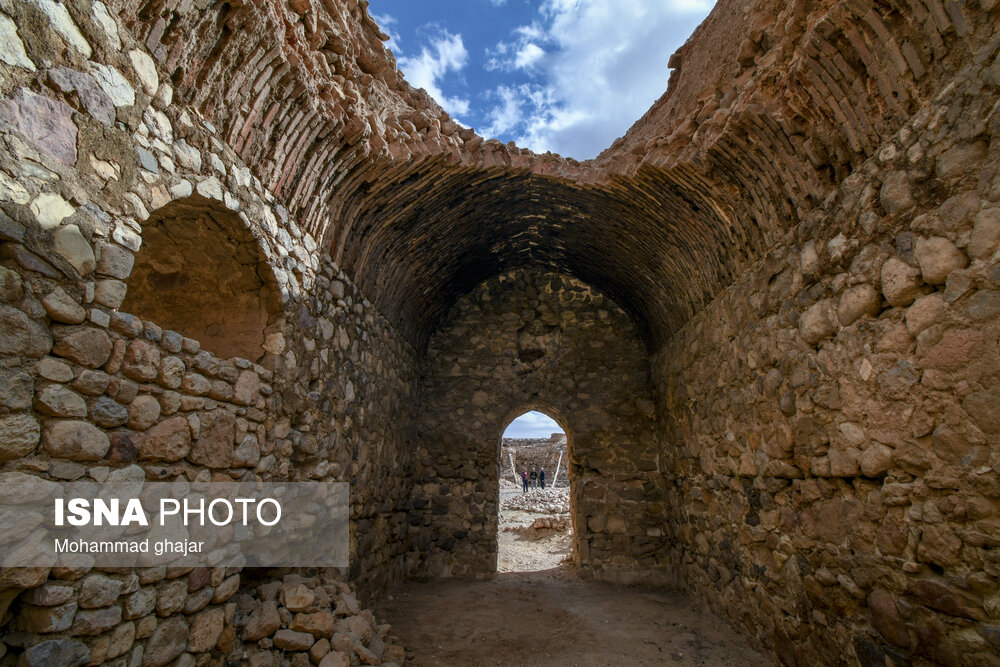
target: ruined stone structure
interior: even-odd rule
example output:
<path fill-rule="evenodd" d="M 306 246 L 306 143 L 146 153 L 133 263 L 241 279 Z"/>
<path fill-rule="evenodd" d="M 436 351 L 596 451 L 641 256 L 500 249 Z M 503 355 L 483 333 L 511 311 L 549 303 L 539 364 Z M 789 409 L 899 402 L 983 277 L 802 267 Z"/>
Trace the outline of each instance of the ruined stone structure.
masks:
<path fill-rule="evenodd" d="M 28 552 L 0 571 L 0 664 L 220 665 L 226 658 L 276 665 L 281 651 L 296 664 L 401 657 L 347 587 L 369 601 L 408 577 L 486 576 L 496 567 L 497 440 L 509 419 L 535 406 L 555 416 L 568 433 L 576 564 L 587 577 L 671 584 L 690 592 L 786 664 L 1000 664 L 1000 4 L 994 0 L 723 0 L 674 58 L 668 91 L 624 137 L 587 164 L 519 149 L 459 128 L 432 100 L 403 81 L 363 1 L 315 0 L 210 3 L 185 0 L 0 0 L 0 494 L 26 493 L 49 478 L 344 480 L 352 483 L 352 566 L 343 573 L 142 570 L 103 572 L 33 566 Z"/>
<path fill-rule="evenodd" d="M 658 472 L 648 360 L 637 332 L 627 315 L 611 301 L 574 278 L 534 268 L 505 273 L 485 282 L 459 301 L 427 345 L 422 385 L 421 439 L 416 452 L 411 541 L 421 560 L 417 568 L 431 576 L 463 576 L 495 572 L 499 482 L 499 435 L 514 417 L 537 407 L 554 416 L 568 435 L 569 473 L 574 495 L 574 529 L 578 537 L 575 556 L 581 569 L 609 578 L 662 577 L 664 547 L 664 480 Z"/>
<path fill-rule="evenodd" d="M 566 469 L 568 462 L 566 455 L 567 441 L 565 434 L 558 433 L 546 438 L 513 438 L 503 437 L 501 441 L 500 462 L 500 477 L 519 487 L 522 485 L 521 473 L 533 469 L 545 469 L 547 474 L 547 484 L 552 486 L 557 464 L 559 465 L 559 477 L 561 487 L 568 484 Z M 511 459 L 514 459 L 514 468 L 511 468 Z"/>

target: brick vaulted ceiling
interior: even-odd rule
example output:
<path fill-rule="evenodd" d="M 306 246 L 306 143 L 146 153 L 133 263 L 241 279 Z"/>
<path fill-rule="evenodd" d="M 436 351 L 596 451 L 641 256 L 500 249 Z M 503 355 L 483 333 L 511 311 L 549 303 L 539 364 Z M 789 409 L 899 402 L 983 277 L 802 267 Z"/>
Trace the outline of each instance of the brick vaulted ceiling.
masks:
<path fill-rule="evenodd" d="M 405 83 L 364 3 L 356 0 L 275 0 L 212 2 L 161 0 L 131 3 L 117 0 L 117 9 L 170 74 L 178 97 L 202 114 L 307 231 L 345 268 L 362 290 L 419 349 L 456 299 L 499 271 L 530 263 L 564 271 L 606 292 L 630 312 L 654 350 L 777 239 L 805 223 L 835 185 L 846 177 L 931 96 L 930 81 L 968 61 L 990 31 L 983 3 L 940 0 L 723 0 L 673 59 L 669 89 L 631 129 L 596 159 L 585 163 L 485 140 L 451 121 L 432 99 Z"/>

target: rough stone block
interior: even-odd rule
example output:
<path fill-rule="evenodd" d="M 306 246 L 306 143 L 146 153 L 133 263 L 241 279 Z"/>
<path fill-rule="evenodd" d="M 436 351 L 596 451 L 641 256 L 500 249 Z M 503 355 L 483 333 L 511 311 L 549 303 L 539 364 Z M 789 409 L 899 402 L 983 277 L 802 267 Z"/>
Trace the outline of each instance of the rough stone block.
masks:
<path fill-rule="evenodd" d="M 87 576 L 80 587 L 79 604 L 81 609 L 87 609 L 107 607 L 116 601 L 122 589 L 122 582 L 99 574 Z"/>
<path fill-rule="evenodd" d="M 0 338 L 0 355 L 12 355 L 33 358 L 44 357 L 52 348 L 52 338 L 47 328 L 40 323 L 28 317 L 25 313 L 18 309 L 0 304 L 0 331 L 5 332 Z"/>
<path fill-rule="evenodd" d="M 0 106 L 9 122 L 40 152 L 52 159 L 66 166 L 75 165 L 77 158 L 77 140 L 78 130 L 72 119 L 74 111 L 70 106 L 44 95 L 37 95 L 24 88 L 19 88 L 10 100 L 4 100 Z M 65 8 L 52 2 L 53 6 L 60 7 L 65 13 Z"/>
<path fill-rule="evenodd" d="M 212 650 L 218 642 L 224 626 L 224 613 L 222 608 L 215 608 L 200 613 L 192 617 L 188 641 L 187 650 L 196 653 L 206 652 Z"/>
<path fill-rule="evenodd" d="M 838 320 L 836 307 L 831 300 L 824 300 L 815 304 L 805 311 L 800 318 L 799 325 L 799 331 L 802 338 L 810 345 L 814 345 L 836 333 L 838 326 Z"/>
<path fill-rule="evenodd" d="M 315 593 L 303 584 L 286 584 L 282 591 L 282 599 L 286 607 L 293 611 L 301 611 L 310 607 L 313 603 L 315 599 Z"/>
<path fill-rule="evenodd" d="M 23 296 L 23 284 L 19 274 L 5 267 L 0 266 L 0 302 L 9 303 L 19 302 Z"/>
<path fill-rule="evenodd" d="M 138 431 L 144 431 L 148 429 L 158 421 L 161 411 L 161 406 L 159 401 L 153 396 L 144 394 L 136 397 L 128 407 L 128 427 Z"/>
<path fill-rule="evenodd" d="M 139 456 L 140 460 L 156 460 L 170 462 L 179 460 L 187 456 L 191 446 L 191 430 L 186 418 L 179 416 L 165 420 L 148 430 L 140 447 Z"/>
<path fill-rule="evenodd" d="M 87 406 L 82 397 L 64 386 L 57 384 L 53 384 L 44 388 L 38 395 L 35 402 L 35 406 L 38 411 L 49 416 L 64 417 L 85 417 L 87 413 Z"/>
<path fill-rule="evenodd" d="M 70 628 L 77 610 L 77 605 L 74 601 L 63 605 L 52 607 L 37 607 L 29 605 L 23 606 L 18 617 L 19 625 L 23 630 L 41 634 L 65 631 Z"/>
<path fill-rule="evenodd" d="M 156 589 L 152 587 L 141 588 L 125 598 L 123 610 L 125 618 L 130 620 L 139 618 L 149 615 L 155 609 L 156 601 Z"/>
<path fill-rule="evenodd" d="M 110 447 L 110 440 L 106 433 L 87 422 L 72 420 L 51 422 L 45 429 L 43 440 L 45 449 L 54 457 L 67 459 L 73 461 L 95 461 L 104 458 Z"/>
<path fill-rule="evenodd" d="M 861 456 L 860 467 L 862 474 L 867 477 L 874 478 L 883 476 L 889 469 L 892 463 L 893 455 L 893 450 L 885 445 L 875 443 L 865 448 Z"/>
<path fill-rule="evenodd" d="M 75 596 L 75 591 L 72 587 L 58 584 L 54 582 L 49 582 L 43 585 L 25 592 L 21 597 L 21 601 L 38 606 L 58 606 L 70 601 Z"/>
<path fill-rule="evenodd" d="M 22 656 L 21 661 L 27 667 L 81 667 L 91 662 L 91 652 L 87 645 L 79 641 L 70 639 L 59 639 L 43 641 L 27 649 Z"/>
<path fill-rule="evenodd" d="M 127 285 L 120 280 L 108 279 L 98 281 L 95 288 L 95 293 L 94 300 L 98 303 L 112 309 L 116 309 L 120 307 L 125 298 L 127 290 Z"/>
<path fill-rule="evenodd" d="M 106 428 L 114 428 L 123 425 L 128 421 L 129 413 L 127 408 L 110 398 L 105 396 L 101 396 L 94 403 L 91 413 L 92 420 L 99 426 Z"/>
<path fill-rule="evenodd" d="M 275 632 L 273 639 L 274 644 L 277 648 L 289 651 L 307 651 L 313 644 L 315 640 L 311 634 L 303 632 L 298 632 L 288 629 L 282 629 Z"/>
<path fill-rule="evenodd" d="M 349 667 L 351 664 L 351 660 L 350 655 L 342 651 L 333 651 L 326 654 L 319 662 L 319 667 Z"/>
<path fill-rule="evenodd" d="M 70 324 L 78 324 L 83 322 L 86 317 L 86 310 L 66 293 L 61 287 L 58 287 L 41 301 L 51 319 L 58 322 Z"/>
<path fill-rule="evenodd" d="M 301 613 L 295 615 L 290 626 L 292 630 L 309 633 L 318 639 L 332 636 L 335 626 L 335 621 L 333 615 L 327 611 L 322 611 L 314 613 Z"/>
<path fill-rule="evenodd" d="M 96 260 L 93 249 L 77 225 L 69 224 L 58 228 L 53 234 L 54 248 L 55 252 L 62 256 L 78 271 L 81 276 L 87 276 L 96 269 Z"/>
<path fill-rule="evenodd" d="M 175 580 L 162 583 L 157 588 L 157 600 L 156 605 L 157 613 L 161 616 L 168 616 L 183 610 L 187 596 L 187 583 L 182 580 Z"/>
<path fill-rule="evenodd" d="M 1000 396 L 993 392 L 974 392 L 965 397 L 962 401 L 962 407 L 977 426 L 987 433 L 994 434 L 1000 433 Z"/>
<path fill-rule="evenodd" d="M 277 604 L 273 601 L 265 601 L 255 608 L 251 613 L 242 631 L 241 637 L 244 641 L 253 642 L 272 635 L 280 628 L 281 620 L 278 611 Z"/>
<path fill-rule="evenodd" d="M 921 287 L 920 272 L 896 257 L 892 257 L 883 264 L 881 274 L 882 290 L 886 300 L 893 306 L 909 306 L 921 293 Z"/>
<path fill-rule="evenodd" d="M 914 201 L 909 175 L 903 171 L 889 171 L 884 178 L 880 192 L 880 201 L 885 212 L 890 215 L 908 210 L 913 205 Z"/>
<path fill-rule="evenodd" d="M 129 378 L 142 382 L 149 382 L 155 380 L 159 373 L 161 359 L 159 347 L 146 339 L 136 338 L 129 343 L 122 366 L 123 373 Z"/>
<path fill-rule="evenodd" d="M 16 414 L 0 417 L 0 463 L 26 456 L 32 453 L 39 443 L 41 436 L 41 428 L 33 416 L 25 414 Z"/>
<path fill-rule="evenodd" d="M 117 606 L 112 606 L 99 609 L 79 610 L 75 616 L 72 628 L 72 634 L 79 636 L 88 636 L 97 635 L 107 631 L 116 626 L 121 620 L 121 608 Z"/>
<path fill-rule="evenodd" d="M 906 316 L 907 329 L 913 337 L 936 322 L 944 312 L 944 300 L 940 294 L 935 293 L 918 298 L 907 311 Z"/>
<path fill-rule="evenodd" d="M 189 632 L 187 625 L 181 618 L 174 617 L 159 622 L 146 644 L 142 662 L 142 667 L 163 667 L 182 654 L 186 649 Z"/>
<path fill-rule="evenodd" d="M 68 359 L 78 364 L 92 368 L 97 368 L 103 365 L 109 359 L 112 349 L 112 342 L 107 333 L 99 329 L 88 327 L 76 327 L 72 331 L 61 337 L 52 349 L 54 354 Z"/>
<path fill-rule="evenodd" d="M 845 327 L 850 325 L 865 315 L 874 316 L 878 314 L 881 308 L 881 296 L 873 286 L 865 283 L 850 288 L 844 291 L 840 297 L 837 309 L 837 313 L 840 324 Z"/>
<path fill-rule="evenodd" d="M 213 468 L 227 468 L 231 465 L 234 446 L 236 419 L 234 415 L 224 408 L 201 413 L 201 427 L 197 439 L 191 448 L 187 457 L 191 462 Z"/>
<path fill-rule="evenodd" d="M 918 238 L 915 253 L 920 268 L 923 281 L 929 284 L 944 284 L 949 274 L 956 270 L 964 268 L 968 265 L 968 260 L 962 252 L 948 239 L 942 237 Z"/>
<path fill-rule="evenodd" d="M 135 256 L 132 251 L 117 244 L 103 242 L 98 245 L 100 256 L 96 269 L 98 274 L 125 281 L 130 275 L 135 261 Z"/>

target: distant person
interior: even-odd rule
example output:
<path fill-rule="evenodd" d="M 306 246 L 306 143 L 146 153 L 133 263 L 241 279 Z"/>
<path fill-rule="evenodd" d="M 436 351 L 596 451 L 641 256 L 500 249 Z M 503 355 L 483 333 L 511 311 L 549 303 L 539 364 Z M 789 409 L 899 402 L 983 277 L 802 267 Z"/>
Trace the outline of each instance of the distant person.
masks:
<path fill-rule="evenodd" d="M 529 482 L 528 474 L 525 469 L 522 473 L 523 492 L 527 494 Z"/>
<path fill-rule="evenodd" d="M 543 467 L 540 471 L 539 476 L 539 481 L 541 489 L 544 490 L 545 488 L 545 472 Z"/>
<path fill-rule="evenodd" d="M 533 468 L 530 474 L 530 479 L 532 488 L 537 488 L 537 482 L 538 476 L 537 471 Z"/>

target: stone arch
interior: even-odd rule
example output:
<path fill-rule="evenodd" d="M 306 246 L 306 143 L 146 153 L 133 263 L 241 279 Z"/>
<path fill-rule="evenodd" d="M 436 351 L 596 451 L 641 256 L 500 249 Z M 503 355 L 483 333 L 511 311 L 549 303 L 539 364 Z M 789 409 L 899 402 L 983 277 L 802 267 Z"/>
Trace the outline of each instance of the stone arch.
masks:
<path fill-rule="evenodd" d="M 634 321 L 614 301 L 576 278 L 535 266 L 515 269 L 486 280 L 457 302 L 429 341 L 423 384 L 425 389 L 417 456 L 414 546 L 423 552 L 412 573 L 417 576 L 490 576 L 496 568 L 499 483 L 499 447 L 503 427 L 518 414 L 534 407 L 553 416 L 573 440 L 566 469 L 572 480 L 571 512 L 575 533 L 574 558 L 583 571 L 597 576 L 627 578 L 626 571 L 655 571 L 658 567 L 637 544 L 648 547 L 647 524 L 656 520 L 650 507 L 660 496 L 662 479 L 655 467 L 657 452 L 647 354 Z"/>
<path fill-rule="evenodd" d="M 570 421 L 560 410 L 553 408 L 549 403 L 533 400 L 522 404 L 518 407 L 508 411 L 500 422 L 501 428 L 497 438 L 498 452 L 502 444 L 504 433 L 513 421 L 527 413 L 533 411 L 539 412 L 556 422 L 566 436 L 567 456 L 565 463 L 567 472 L 569 476 L 569 462 L 572 452 L 573 430 L 569 425 Z"/>
<path fill-rule="evenodd" d="M 507 427 L 517 418 L 531 411 L 536 411 L 544 414 L 556 422 L 567 436 L 567 442 L 571 437 L 571 428 L 569 425 L 569 421 L 561 411 L 553 407 L 548 403 L 535 400 L 531 400 L 507 411 L 500 423 L 501 427 L 499 435 L 501 439 Z"/>
<path fill-rule="evenodd" d="M 171 202 L 153 212 L 143 225 L 143 242 L 128 281 L 128 292 L 121 309 L 198 341 L 203 348 L 222 358 L 238 357 L 260 362 L 265 356 L 264 344 L 268 334 L 280 330 L 281 299 L 279 288 L 258 241 L 238 216 L 217 202 L 195 195 Z"/>
<path fill-rule="evenodd" d="M 501 449 L 504 434 L 512 422 L 521 416 L 532 411 L 540 412 L 554 421 L 562 430 L 566 438 L 566 456 L 562 462 L 569 482 L 570 494 L 570 519 L 573 525 L 573 532 L 576 536 L 582 526 L 577 526 L 577 515 L 574 497 L 572 493 L 577 477 L 576 472 L 570 464 L 573 454 L 573 430 L 570 424 L 570 419 L 560 410 L 552 407 L 551 403 L 535 399 L 521 404 L 517 407 L 507 411 L 501 422 L 500 432 L 497 438 L 498 453 Z M 548 482 L 554 487 L 559 471 L 548 471 Z M 577 543 L 574 539 L 572 545 L 574 561 L 578 562 Z"/>

